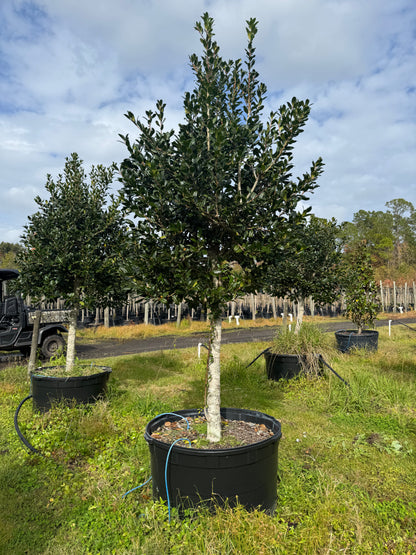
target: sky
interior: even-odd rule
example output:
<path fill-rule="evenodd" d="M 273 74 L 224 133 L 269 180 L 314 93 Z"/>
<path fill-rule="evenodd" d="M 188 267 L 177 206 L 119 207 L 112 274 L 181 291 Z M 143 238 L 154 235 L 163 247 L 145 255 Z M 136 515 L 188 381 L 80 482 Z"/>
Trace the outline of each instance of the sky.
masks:
<path fill-rule="evenodd" d="M 92 165 L 120 163 L 128 153 L 118 134 L 135 136 L 136 130 L 124 115 L 130 110 L 138 118 L 154 107 L 157 99 L 163 99 L 167 106 L 167 125 L 173 129 L 183 120 L 183 94 L 194 87 L 188 56 L 202 51 L 194 25 L 207 10 L 214 19 L 216 38 L 224 58 L 243 58 L 246 42 L 245 21 L 253 16 L 259 21 L 256 40 L 257 70 L 268 89 L 265 116 L 292 98 L 309 99 L 312 104 L 311 115 L 295 147 L 295 177 L 308 170 L 312 161 L 322 155 L 325 170 L 308 204 L 317 216 L 350 222 L 358 210 L 386 210 L 385 203 L 401 197 L 416 205 L 416 0 L 11 0 L 0 1 L 0 241 L 18 242 L 30 215 L 38 209 L 34 197 L 48 198 L 45 187 L 47 173 L 56 178 L 63 170 L 66 157 L 77 151 L 88 172 Z"/>

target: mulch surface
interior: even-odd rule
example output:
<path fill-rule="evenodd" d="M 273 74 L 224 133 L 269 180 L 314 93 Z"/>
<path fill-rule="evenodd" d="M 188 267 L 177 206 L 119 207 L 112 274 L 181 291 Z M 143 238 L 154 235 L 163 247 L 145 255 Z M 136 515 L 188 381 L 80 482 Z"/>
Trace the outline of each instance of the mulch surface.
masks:
<path fill-rule="evenodd" d="M 215 450 L 244 446 L 260 442 L 273 436 L 273 432 L 264 425 L 237 420 L 222 420 L 222 438 L 220 443 L 209 443 L 206 439 L 205 433 L 206 425 L 206 418 L 202 416 L 190 417 L 179 421 L 166 422 L 155 430 L 151 435 L 151 437 L 165 443 L 170 444 L 179 439 L 185 439 L 176 444 L 180 446 L 189 447 L 188 439 L 191 443 L 193 448 Z"/>

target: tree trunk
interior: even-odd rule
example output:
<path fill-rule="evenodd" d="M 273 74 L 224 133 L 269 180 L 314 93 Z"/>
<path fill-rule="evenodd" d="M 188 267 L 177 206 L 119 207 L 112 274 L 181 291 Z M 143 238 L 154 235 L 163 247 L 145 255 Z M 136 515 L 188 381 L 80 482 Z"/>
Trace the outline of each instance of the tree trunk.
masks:
<path fill-rule="evenodd" d="M 71 371 L 74 365 L 75 359 L 75 353 L 76 333 L 77 321 L 78 309 L 73 307 L 70 312 L 69 318 L 69 322 L 67 343 L 66 366 L 66 371 L 69 372 Z"/>
<path fill-rule="evenodd" d="M 180 327 L 181 320 L 182 314 L 182 303 L 179 303 L 177 307 L 177 312 L 176 327 Z"/>
<path fill-rule="evenodd" d="M 385 307 L 384 298 L 383 287 L 382 280 L 379 281 L 380 287 L 380 298 L 381 302 L 382 312 L 385 312 Z"/>
<path fill-rule="evenodd" d="M 312 317 L 316 316 L 315 315 L 315 306 L 314 301 L 311 295 L 309 298 L 309 304 L 311 316 Z"/>
<path fill-rule="evenodd" d="M 272 311 L 273 315 L 273 319 L 277 319 L 276 301 L 276 297 L 272 297 L 271 300 Z"/>
<path fill-rule="evenodd" d="M 220 353 L 221 341 L 222 321 L 219 317 L 218 319 L 210 319 L 211 346 L 211 350 L 208 370 L 207 399 L 206 415 L 207 417 L 207 440 L 213 442 L 219 442 L 221 438 L 221 421 L 220 408 L 221 404 L 220 393 Z"/>
<path fill-rule="evenodd" d="M 286 328 L 287 326 L 288 306 L 287 297 L 284 297 L 283 300 L 283 311 L 282 324 L 283 328 Z"/>
<path fill-rule="evenodd" d="M 107 306 L 104 310 L 104 326 L 105 328 L 109 328 L 110 326 L 110 308 L 108 307 Z"/>
<path fill-rule="evenodd" d="M 147 325 L 148 325 L 149 321 L 149 304 L 150 303 L 146 302 L 144 308 L 144 324 Z"/>
<path fill-rule="evenodd" d="M 252 320 L 255 321 L 256 319 L 256 299 L 254 295 L 255 294 L 251 294 L 250 303 L 251 308 Z"/>
<path fill-rule="evenodd" d="M 28 366 L 28 377 L 30 377 L 30 374 L 35 368 L 38 343 L 39 330 L 41 318 L 41 310 L 36 310 L 33 319 L 34 323 L 33 324 L 32 339 L 31 343 L 30 356 Z"/>
<path fill-rule="evenodd" d="M 303 321 L 304 311 L 304 300 L 303 298 L 299 298 L 298 300 L 297 298 L 297 316 L 296 321 L 295 332 L 297 335 L 301 327 Z"/>

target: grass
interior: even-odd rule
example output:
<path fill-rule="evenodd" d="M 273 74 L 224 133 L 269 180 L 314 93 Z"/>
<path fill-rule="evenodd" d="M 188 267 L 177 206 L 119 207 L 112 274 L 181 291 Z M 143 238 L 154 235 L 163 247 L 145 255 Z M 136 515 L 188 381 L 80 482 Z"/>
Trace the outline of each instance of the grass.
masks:
<path fill-rule="evenodd" d="M 380 328 L 379 352 L 334 353 L 329 363 L 352 386 L 348 388 L 328 370 L 322 378 L 273 382 L 266 379 L 263 356 L 249 368 L 245 367 L 267 344 L 223 345 L 222 405 L 261 410 L 281 420 L 283 435 L 279 447 L 278 507 L 275 516 L 240 509 L 218 509 L 211 515 L 202 510 L 180 521 L 175 514 L 169 524 L 166 505 L 152 500 L 150 483 L 122 499 L 123 493 L 145 481 L 150 475 L 149 453 L 143 435 L 147 421 L 161 412 L 202 406 L 205 361 L 197 359 L 195 349 L 137 355 L 93 361 L 113 368 L 107 400 L 90 407 L 57 407 L 45 414 L 33 413 L 30 401 L 23 405 L 19 417 L 21 431 L 46 457 L 26 453 L 14 429 L 13 417 L 18 404 L 30 392 L 25 368 L 16 366 L 0 370 L 0 554 L 127 554 L 313 554 L 317 553 L 382 554 L 416 554 L 416 333 L 397 325 L 389 338 L 387 328 Z"/>

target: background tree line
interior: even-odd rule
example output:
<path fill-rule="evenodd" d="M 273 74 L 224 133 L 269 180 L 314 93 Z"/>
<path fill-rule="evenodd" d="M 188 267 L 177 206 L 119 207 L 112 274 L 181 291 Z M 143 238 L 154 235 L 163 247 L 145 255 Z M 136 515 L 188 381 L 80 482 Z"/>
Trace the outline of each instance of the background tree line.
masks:
<path fill-rule="evenodd" d="M 369 211 L 361 210 L 354 214 L 353 221 L 342 223 L 340 227 L 343 241 L 351 247 L 364 240 L 367 244 L 375 274 L 377 280 L 411 281 L 415 279 L 416 273 L 416 211 L 412 203 L 400 198 L 386 202 L 386 211 Z"/>

